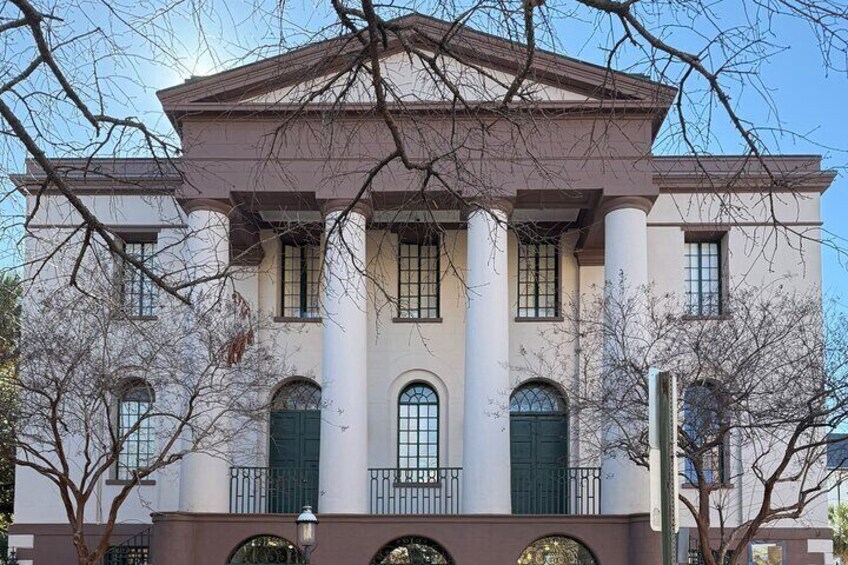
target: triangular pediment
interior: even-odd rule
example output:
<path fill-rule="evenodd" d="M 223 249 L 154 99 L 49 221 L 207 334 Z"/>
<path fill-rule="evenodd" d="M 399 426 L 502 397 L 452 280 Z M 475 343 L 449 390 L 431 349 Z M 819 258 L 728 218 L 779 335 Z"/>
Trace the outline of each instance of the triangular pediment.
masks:
<path fill-rule="evenodd" d="M 553 53 L 536 50 L 531 68 L 525 69 L 527 51 L 524 46 L 462 26 L 419 15 L 411 15 L 391 21 L 395 35 L 380 43 L 379 61 L 388 103 L 440 103 L 456 107 L 465 103 L 476 105 L 501 102 L 517 74 L 524 76 L 520 89 L 512 99 L 513 104 L 540 103 L 548 107 L 584 107 L 594 105 L 610 107 L 609 101 L 615 101 L 617 108 L 636 108 L 664 114 L 674 97 L 674 89 L 639 76 L 613 71 Z M 374 105 L 372 75 L 363 67 L 371 64 L 359 39 L 343 36 L 306 46 L 278 56 L 214 75 L 191 80 L 158 93 L 166 112 L 175 122 L 187 113 L 210 111 L 260 111 L 264 108 L 276 111 L 313 105 L 331 105 L 335 110 Z"/>
<path fill-rule="evenodd" d="M 420 56 L 400 52 L 381 57 L 380 68 L 388 101 L 408 104 L 442 102 L 484 103 L 503 99 L 516 76 L 500 69 L 467 63 L 445 55 L 436 56 L 431 52 L 421 52 Z M 330 73 L 265 93 L 244 97 L 240 101 L 247 104 L 270 105 L 310 103 L 331 104 L 343 99 L 348 104 L 376 103 L 371 75 L 363 68 L 341 73 Z M 534 80 L 524 80 L 516 94 L 516 100 L 528 100 L 542 102 L 585 102 L 595 99 L 587 94 L 557 87 Z M 437 72 L 429 64 L 429 60 L 435 61 Z"/>

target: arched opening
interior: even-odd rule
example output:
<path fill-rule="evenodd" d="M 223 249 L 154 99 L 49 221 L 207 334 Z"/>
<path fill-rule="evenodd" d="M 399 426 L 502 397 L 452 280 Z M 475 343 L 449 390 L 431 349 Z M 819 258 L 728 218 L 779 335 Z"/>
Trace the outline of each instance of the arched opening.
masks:
<path fill-rule="evenodd" d="M 539 564 L 550 565 L 599 565 L 597 560 L 589 549 L 579 541 L 566 536 L 549 536 L 537 540 L 530 544 L 522 553 L 518 560 L 516 565 L 535 565 Z"/>
<path fill-rule="evenodd" d="M 249 539 L 236 548 L 227 561 L 227 565 L 298 565 L 303 563 L 303 556 L 296 546 L 285 538 L 268 535 L 261 535 Z"/>
<path fill-rule="evenodd" d="M 515 514 L 565 514 L 569 512 L 569 484 L 568 453 L 569 445 L 568 412 L 566 400 L 557 388 L 549 383 L 534 381 L 522 385 L 515 390 L 510 399 L 511 479 L 512 485 L 512 509 Z"/>
<path fill-rule="evenodd" d="M 418 536 L 406 536 L 392 541 L 381 548 L 372 559 L 370 565 L 454 565 L 454 561 L 443 547 L 432 539 Z"/>
<path fill-rule="evenodd" d="M 147 382 L 141 379 L 131 379 L 121 384 L 118 394 L 117 411 L 117 435 L 118 441 L 122 442 L 122 447 L 118 455 L 116 470 L 116 478 L 120 480 L 130 480 L 136 471 L 148 466 L 153 455 L 155 444 L 155 437 L 150 415 L 151 408 L 155 399 L 153 390 Z"/>
<path fill-rule="evenodd" d="M 314 383 L 304 379 L 298 379 L 287 382 L 279 388 L 272 400 L 269 427 L 268 513 L 297 513 L 307 504 L 317 510 L 318 498 L 318 480 L 320 439 L 321 389 Z"/>
<path fill-rule="evenodd" d="M 433 482 L 438 480 L 439 454 L 439 399 L 437 393 L 429 384 L 416 382 L 407 386 L 401 391 L 398 401 L 398 464 L 401 482 L 414 483 Z"/>

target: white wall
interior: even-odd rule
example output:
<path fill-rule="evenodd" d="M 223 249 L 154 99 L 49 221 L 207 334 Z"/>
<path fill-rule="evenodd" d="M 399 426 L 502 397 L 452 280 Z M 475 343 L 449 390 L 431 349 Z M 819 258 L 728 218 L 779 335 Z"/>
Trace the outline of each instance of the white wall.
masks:
<path fill-rule="evenodd" d="M 440 465 L 461 467 L 465 321 L 465 296 L 462 278 L 465 266 L 466 242 L 464 231 L 447 231 L 443 243 L 441 302 L 441 323 L 394 323 L 395 311 L 382 292 L 395 295 L 397 286 L 396 235 L 381 230 L 368 233 L 368 265 L 378 281 L 369 281 L 368 339 L 369 467 L 388 467 L 396 464 L 396 401 L 402 386 L 417 379 L 432 384 L 440 396 Z M 649 275 L 661 292 L 680 292 L 683 288 L 684 224 L 708 224 L 736 218 L 744 224 L 727 228 L 728 265 L 731 287 L 740 284 L 757 285 L 789 276 L 798 288 L 819 287 L 821 267 L 818 244 L 794 233 L 780 233 L 761 223 L 769 218 L 759 195 L 745 195 L 738 199 L 742 211 L 729 216 L 721 196 L 662 194 L 648 217 Z M 145 196 L 102 196 L 83 197 L 108 224 L 160 228 L 160 245 L 180 239 L 184 216 L 170 198 Z M 288 369 L 279 380 L 295 375 L 321 380 L 321 325 L 317 323 L 277 323 L 258 337 L 287 361 Z M 235 275 L 235 287 L 262 316 L 279 314 L 279 244 L 271 232 L 261 233 L 266 256 L 260 266 L 240 268 Z M 20 523 L 65 521 L 63 512 L 49 485 L 29 471 L 18 469 L 16 518 Z M 155 486 L 141 487 L 121 512 L 121 521 L 148 521 L 149 512 L 176 509 L 178 482 L 172 473 L 161 473 Z M 510 359 L 513 387 L 531 375 L 522 369 L 526 361 L 522 351 L 545 351 L 544 333 L 554 327 L 555 322 L 510 322 Z M 562 238 L 561 275 L 563 303 L 603 283 L 603 266 L 578 267 L 572 252 L 575 238 L 571 234 Z M 818 234 L 818 195 L 807 195 L 799 199 L 779 199 L 777 216 L 805 235 Z M 75 215 L 48 197 L 33 222 L 48 243 L 76 221 Z M 264 465 L 267 449 L 267 429 L 260 427 L 244 441 L 253 446 L 253 462 L 248 454 L 243 463 Z M 517 241 L 510 234 L 510 309 L 514 318 L 517 287 Z M 562 385 L 566 393 L 575 385 L 576 366 L 567 365 L 549 377 Z M 581 446 L 579 424 L 572 425 L 574 464 L 588 465 L 591 461 L 577 461 L 588 449 Z M 745 488 L 737 488 L 724 493 L 736 508 L 753 494 Z M 823 507 L 808 513 L 810 523 L 821 524 L 826 518 Z M 103 486 L 104 500 L 117 487 Z M 507 406 L 510 391 L 503 391 L 503 407 Z M 28 248 L 34 257 L 38 245 L 33 241 Z"/>

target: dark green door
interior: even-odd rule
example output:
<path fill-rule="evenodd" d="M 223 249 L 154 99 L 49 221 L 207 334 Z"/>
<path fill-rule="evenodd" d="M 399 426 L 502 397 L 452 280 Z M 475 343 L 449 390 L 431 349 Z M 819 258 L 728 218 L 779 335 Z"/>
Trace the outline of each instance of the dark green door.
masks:
<path fill-rule="evenodd" d="M 279 401 L 275 397 L 275 407 L 288 408 L 271 412 L 270 419 L 270 432 L 268 484 L 269 513 L 299 513 L 305 504 L 317 509 L 320 438 L 320 410 L 317 401 L 314 405 L 295 402 L 290 398 Z M 287 394 L 294 394 L 290 389 Z"/>
<path fill-rule="evenodd" d="M 511 445 L 512 495 L 513 514 L 565 514 L 569 512 L 568 473 L 568 417 L 564 402 L 553 387 L 534 383 L 525 387 L 536 387 L 529 394 L 540 395 L 539 388 L 551 388 L 541 392 L 557 395 L 557 399 L 552 399 L 548 402 L 526 402 L 526 398 L 515 398 L 528 393 L 520 388 L 512 398 L 510 427 Z"/>

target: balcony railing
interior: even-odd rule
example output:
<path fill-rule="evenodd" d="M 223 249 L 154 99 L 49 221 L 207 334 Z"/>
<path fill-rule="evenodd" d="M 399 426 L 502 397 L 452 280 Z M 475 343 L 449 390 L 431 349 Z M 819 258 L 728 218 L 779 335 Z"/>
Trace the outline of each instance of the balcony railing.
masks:
<path fill-rule="evenodd" d="M 441 467 L 429 469 L 369 468 L 369 510 L 371 514 L 447 515 L 461 514 L 462 467 Z M 537 466 L 528 468 L 513 467 L 512 472 L 512 505 L 514 514 L 559 514 L 594 515 L 600 513 L 601 484 L 601 470 L 596 467 L 554 467 Z M 306 504 L 318 509 L 318 470 L 313 468 L 231 467 L 230 512 L 235 513 L 298 513 Z"/>
<path fill-rule="evenodd" d="M 512 467 L 512 505 L 514 514 L 567 514 L 592 515 L 600 513 L 601 478 L 601 469 L 596 467 L 577 467 L 535 466 L 527 468 Z"/>
<path fill-rule="evenodd" d="M 459 514 L 461 510 L 461 481 L 462 469 L 453 467 L 426 469 L 369 468 L 370 484 L 370 513 L 375 514 L 433 514 L 438 515 Z"/>
<path fill-rule="evenodd" d="M 235 513 L 299 513 L 304 505 L 311 505 L 316 511 L 318 507 L 318 468 L 232 467 L 230 481 L 230 512 Z"/>

